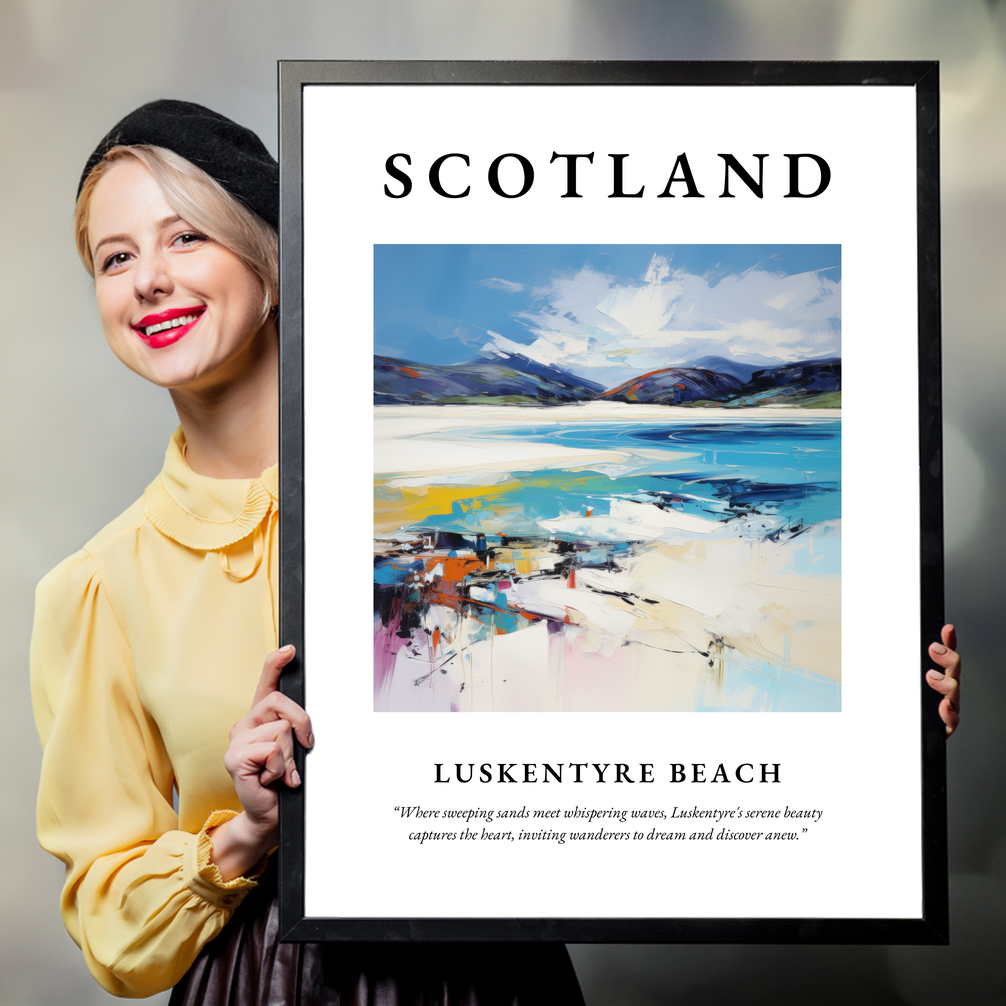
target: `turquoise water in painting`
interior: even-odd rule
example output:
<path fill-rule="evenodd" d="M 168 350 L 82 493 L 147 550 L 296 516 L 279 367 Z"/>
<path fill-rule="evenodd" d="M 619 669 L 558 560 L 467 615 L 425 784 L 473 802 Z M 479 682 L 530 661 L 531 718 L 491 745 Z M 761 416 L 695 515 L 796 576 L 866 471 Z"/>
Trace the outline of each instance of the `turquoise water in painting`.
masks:
<path fill-rule="evenodd" d="M 580 423 L 546 422 L 536 426 L 481 428 L 469 440 L 462 430 L 436 434 L 432 438 L 449 441 L 521 440 L 555 444 L 559 455 L 564 448 L 619 452 L 620 458 L 602 463 L 508 472 L 508 484 L 495 493 L 490 509 L 471 509 L 460 500 L 450 512 L 431 516 L 422 526 L 463 534 L 486 533 L 494 511 L 510 514 L 509 534 L 534 534 L 539 522 L 574 513 L 607 514 L 614 499 L 630 499 L 733 524 L 747 519 L 753 531 L 769 533 L 841 518 L 841 419 L 784 421 L 674 422 L 659 423 L 613 422 Z M 815 575 L 840 573 L 840 549 L 836 536 L 833 547 L 815 556 Z"/>

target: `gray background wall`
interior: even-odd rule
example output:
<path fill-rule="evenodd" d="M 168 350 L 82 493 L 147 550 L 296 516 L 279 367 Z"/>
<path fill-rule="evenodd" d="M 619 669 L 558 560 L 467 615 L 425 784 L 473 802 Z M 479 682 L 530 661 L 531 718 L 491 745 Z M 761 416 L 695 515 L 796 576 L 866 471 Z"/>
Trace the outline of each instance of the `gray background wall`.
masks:
<path fill-rule="evenodd" d="M 946 948 L 573 947 L 588 1004 L 818 1002 L 984 1004 L 1006 1003 L 1006 797 L 1003 726 L 1006 695 L 997 630 L 1003 585 L 1002 512 L 1005 457 L 1001 281 L 1006 285 L 1006 59 L 1006 4 L 991 0 L 512 0 L 372 0 L 368 3 L 258 0 L 4 0 L 0 5 L 0 305 L 0 597 L 0 668 L 4 713 L 0 734 L 3 822 L 0 832 L 0 1006 L 100 1003 L 109 999 L 90 979 L 57 914 L 61 868 L 35 846 L 32 814 L 40 753 L 30 714 L 26 664 L 34 585 L 41 575 L 136 497 L 157 471 L 174 418 L 167 396 L 129 374 L 104 346 L 89 281 L 73 254 L 70 225 L 77 174 L 96 140 L 124 113 L 147 99 L 171 96 L 201 101 L 253 127 L 276 149 L 275 61 L 279 58 L 455 58 L 938 59 L 942 61 L 943 224 L 948 617 L 958 624 L 967 658 L 964 725 L 949 747 L 949 799 L 953 946 Z M 851 651 L 845 659 L 870 667 L 870 653 Z"/>

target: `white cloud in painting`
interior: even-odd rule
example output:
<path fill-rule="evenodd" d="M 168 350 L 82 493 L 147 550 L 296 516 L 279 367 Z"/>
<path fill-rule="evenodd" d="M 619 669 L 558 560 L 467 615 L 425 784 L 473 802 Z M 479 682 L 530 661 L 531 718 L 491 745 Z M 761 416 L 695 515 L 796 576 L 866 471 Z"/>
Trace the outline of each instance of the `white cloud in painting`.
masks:
<path fill-rule="evenodd" d="M 478 281 L 480 284 L 493 289 L 498 289 L 508 293 L 516 293 L 525 290 L 524 284 L 497 277 L 493 277 Z"/>
<path fill-rule="evenodd" d="M 840 283 L 829 278 L 827 271 L 782 275 L 770 271 L 770 265 L 755 267 L 743 273 L 720 276 L 699 276 L 674 268 L 670 258 L 655 254 L 639 280 L 599 273 L 588 264 L 576 272 L 554 276 L 547 286 L 534 290 L 534 306 L 515 315 L 535 338 L 529 346 L 496 335 L 483 349 L 484 356 L 515 353 L 606 383 L 625 377 L 627 371 L 638 373 L 680 364 L 711 355 L 759 365 L 839 355 L 841 350 Z"/>

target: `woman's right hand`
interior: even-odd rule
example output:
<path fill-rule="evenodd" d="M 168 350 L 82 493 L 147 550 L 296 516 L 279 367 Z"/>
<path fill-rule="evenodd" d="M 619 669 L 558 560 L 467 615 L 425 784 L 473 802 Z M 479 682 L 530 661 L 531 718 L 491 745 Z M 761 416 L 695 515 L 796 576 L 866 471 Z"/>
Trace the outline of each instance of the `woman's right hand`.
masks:
<path fill-rule="evenodd" d="M 293 645 L 269 653 L 265 661 L 251 709 L 230 731 L 230 744 L 223 760 L 243 808 L 241 814 L 209 832 L 213 848 L 211 857 L 226 882 L 251 870 L 278 841 L 278 792 L 274 784 L 281 780 L 292 789 L 298 787 L 301 781 L 295 765 L 293 743 L 294 733 L 304 747 L 311 748 L 314 742 L 310 717 L 302 707 L 278 690 L 279 679 L 283 669 L 296 654 Z"/>

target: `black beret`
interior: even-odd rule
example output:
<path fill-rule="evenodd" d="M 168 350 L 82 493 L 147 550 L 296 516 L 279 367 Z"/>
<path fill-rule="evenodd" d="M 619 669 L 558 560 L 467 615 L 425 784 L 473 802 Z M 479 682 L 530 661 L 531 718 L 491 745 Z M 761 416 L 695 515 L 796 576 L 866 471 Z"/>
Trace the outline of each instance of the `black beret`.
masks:
<path fill-rule="evenodd" d="M 198 104 L 174 99 L 161 99 L 144 105 L 127 115 L 109 131 L 89 158 L 80 179 L 78 196 L 89 173 L 113 146 L 147 145 L 166 148 L 195 164 L 251 210 L 274 227 L 278 227 L 279 211 L 279 166 L 255 133 L 228 118 Z"/>

